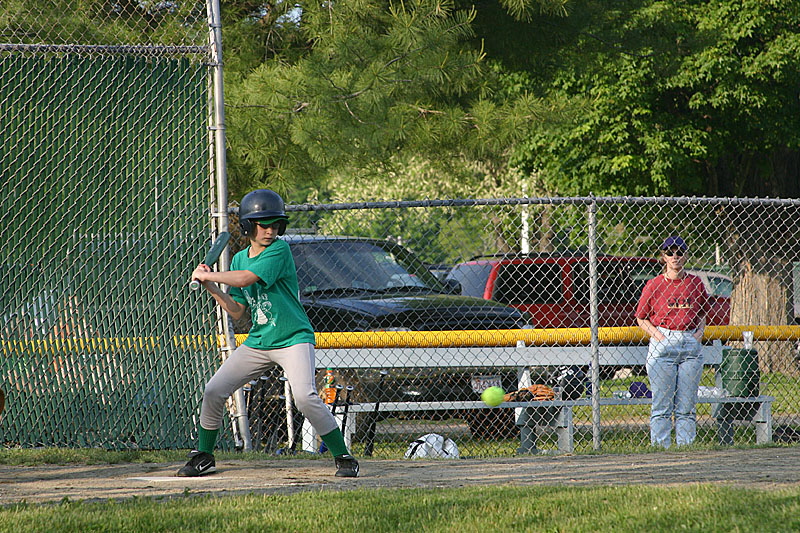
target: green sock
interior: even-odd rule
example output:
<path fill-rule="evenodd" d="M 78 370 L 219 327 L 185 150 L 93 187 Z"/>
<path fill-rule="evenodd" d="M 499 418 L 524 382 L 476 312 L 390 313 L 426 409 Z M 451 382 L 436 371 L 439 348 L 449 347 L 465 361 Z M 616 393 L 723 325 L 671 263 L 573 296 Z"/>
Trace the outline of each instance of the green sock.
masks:
<path fill-rule="evenodd" d="M 220 429 L 212 430 L 208 430 L 199 425 L 199 439 L 198 450 L 206 453 L 213 454 L 219 430 Z"/>
<path fill-rule="evenodd" d="M 349 454 L 349 452 L 346 446 L 341 430 L 337 427 L 332 431 L 325 435 L 322 435 L 321 438 L 334 457 L 342 455 Z"/>

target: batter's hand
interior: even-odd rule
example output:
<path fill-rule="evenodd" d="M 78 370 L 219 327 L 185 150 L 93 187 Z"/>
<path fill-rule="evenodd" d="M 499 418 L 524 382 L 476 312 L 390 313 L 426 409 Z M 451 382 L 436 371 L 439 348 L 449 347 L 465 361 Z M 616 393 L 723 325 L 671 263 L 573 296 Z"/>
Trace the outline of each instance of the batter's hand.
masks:
<path fill-rule="evenodd" d="M 202 282 L 206 280 L 205 274 L 210 272 L 213 270 L 207 265 L 203 264 L 199 264 L 193 272 L 191 276 L 191 281 L 197 281 Z"/>

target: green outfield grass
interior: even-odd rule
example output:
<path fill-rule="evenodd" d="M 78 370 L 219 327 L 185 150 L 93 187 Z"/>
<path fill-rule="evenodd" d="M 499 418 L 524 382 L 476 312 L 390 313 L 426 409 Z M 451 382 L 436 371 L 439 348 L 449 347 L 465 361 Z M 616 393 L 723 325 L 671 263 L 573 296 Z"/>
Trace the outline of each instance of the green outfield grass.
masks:
<path fill-rule="evenodd" d="M 797 414 L 799 406 L 800 396 L 800 378 L 779 373 L 772 373 L 761 376 L 761 393 L 764 394 L 774 396 L 776 399 L 772 406 L 773 416 L 780 415 L 792 415 Z"/>
<path fill-rule="evenodd" d="M 229 497 L 183 497 L 163 500 L 141 499 L 95 503 L 67 501 L 52 505 L 16 505 L 0 508 L 0 532 L 72 532 L 103 531 L 144 533 L 155 532 L 313 532 L 482 532 L 487 531 L 566 532 L 644 531 L 651 532 L 696 531 L 705 533 L 720 532 L 800 531 L 800 489 L 766 491 L 739 489 L 714 485 L 691 485 L 678 488 L 664 488 L 639 486 L 578 488 L 562 487 L 477 487 L 427 490 L 399 489 L 311 492 L 288 495 L 253 495 Z"/>

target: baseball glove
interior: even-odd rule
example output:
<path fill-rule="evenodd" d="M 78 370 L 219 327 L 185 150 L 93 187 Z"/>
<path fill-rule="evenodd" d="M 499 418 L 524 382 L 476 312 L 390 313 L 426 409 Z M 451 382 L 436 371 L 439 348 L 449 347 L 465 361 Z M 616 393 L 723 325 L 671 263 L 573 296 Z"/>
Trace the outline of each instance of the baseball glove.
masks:
<path fill-rule="evenodd" d="M 545 385 L 540 384 L 536 384 L 531 386 L 519 389 L 519 390 L 508 393 L 504 395 L 504 401 L 509 402 L 518 402 L 533 401 L 552 400 L 555 396 L 553 389 Z"/>

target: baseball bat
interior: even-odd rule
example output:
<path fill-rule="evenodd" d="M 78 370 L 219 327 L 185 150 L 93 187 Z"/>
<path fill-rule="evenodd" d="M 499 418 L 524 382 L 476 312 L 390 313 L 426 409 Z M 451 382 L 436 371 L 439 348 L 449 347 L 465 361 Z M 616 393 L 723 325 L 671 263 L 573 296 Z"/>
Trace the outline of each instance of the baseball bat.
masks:
<path fill-rule="evenodd" d="M 295 429 L 292 440 L 289 447 L 289 454 L 295 454 L 297 445 L 302 433 L 303 423 L 305 419 L 302 413 L 298 413 L 297 417 L 295 420 Z"/>
<path fill-rule="evenodd" d="M 206 265 L 211 266 L 217 262 L 222 252 L 229 242 L 230 236 L 230 232 L 221 232 L 209 249 L 202 263 Z M 189 285 L 190 289 L 194 291 L 198 290 L 200 287 L 200 282 L 196 280 L 192 280 Z"/>
<path fill-rule="evenodd" d="M 331 405 L 331 412 L 335 417 L 336 412 L 336 408 L 339 400 L 340 392 L 343 388 L 340 384 L 335 386 L 335 391 L 334 400 Z"/>
<path fill-rule="evenodd" d="M 342 421 L 341 428 L 342 435 L 346 434 L 345 433 L 346 424 L 350 402 L 350 395 L 354 388 L 353 386 L 348 385 L 346 388 L 346 393 L 344 401 L 343 417 Z"/>
<path fill-rule="evenodd" d="M 382 370 L 380 374 L 376 399 L 375 407 L 367 429 L 366 440 L 364 455 L 369 456 L 373 455 L 375 436 L 381 397 L 383 392 L 383 383 L 388 371 Z"/>

